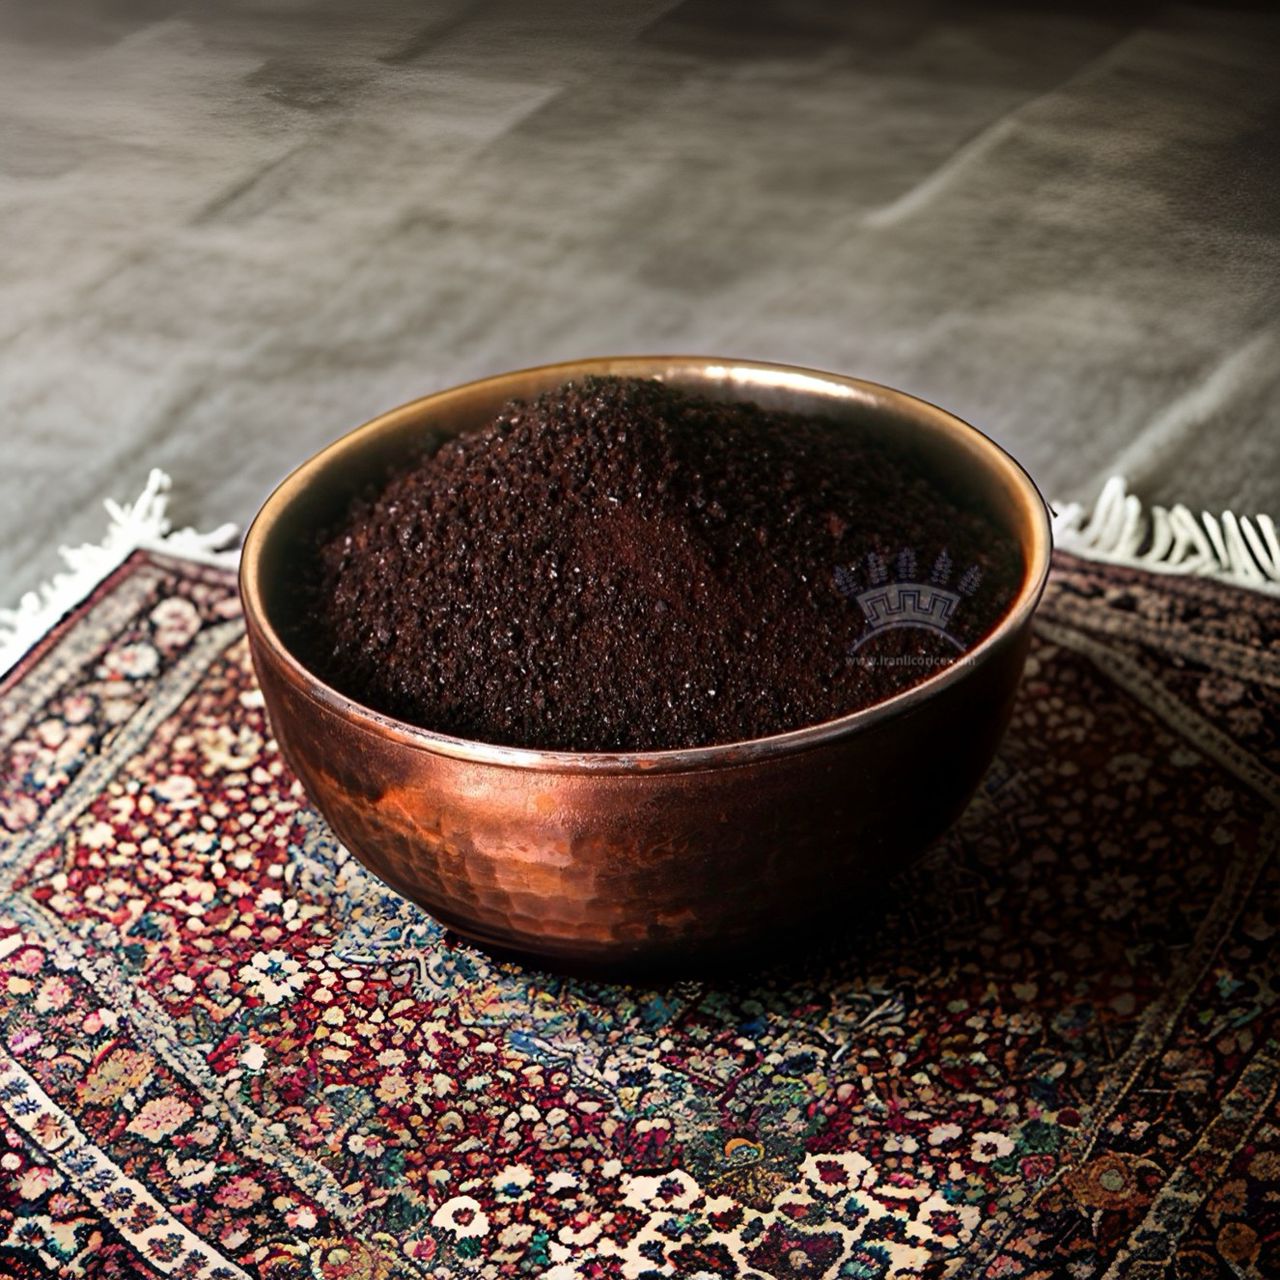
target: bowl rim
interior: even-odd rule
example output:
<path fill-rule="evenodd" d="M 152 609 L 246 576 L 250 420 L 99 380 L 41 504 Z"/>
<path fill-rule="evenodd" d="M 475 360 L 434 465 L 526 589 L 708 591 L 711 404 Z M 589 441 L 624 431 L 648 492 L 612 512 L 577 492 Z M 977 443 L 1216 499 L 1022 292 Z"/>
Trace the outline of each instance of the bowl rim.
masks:
<path fill-rule="evenodd" d="M 908 711 L 965 678 L 983 659 L 1024 628 L 1042 595 L 1049 572 L 1052 541 L 1049 507 L 1028 472 L 1003 448 L 967 421 L 924 399 L 873 381 L 785 363 L 713 356 L 597 356 L 542 364 L 475 379 L 418 397 L 382 413 L 348 431 L 295 467 L 271 492 L 245 534 L 239 566 L 239 587 L 248 632 L 266 648 L 294 686 L 327 711 L 410 748 L 473 763 L 563 773 L 667 773 L 733 766 L 812 749 Z M 924 418 L 977 446 L 986 463 L 1012 481 L 1024 502 L 1019 524 L 1029 526 L 1023 548 L 1026 561 L 1022 584 L 995 627 L 964 655 L 908 689 L 856 711 L 796 729 L 755 738 L 695 747 L 632 752 L 547 750 L 490 743 L 429 730 L 378 711 L 335 689 L 295 656 L 271 624 L 260 591 L 262 545 L 276 519 L 312 478 L 366 437 L 421 414 L 434 403 L 526 377 L 562 376 L 564 380 L 593 373 L 654 377 L 682 370 L 731 374 L 737 371 L 772 376 L 775 385 L 818 388 L 854 403 L 898 410 L 908 417 Z"/>

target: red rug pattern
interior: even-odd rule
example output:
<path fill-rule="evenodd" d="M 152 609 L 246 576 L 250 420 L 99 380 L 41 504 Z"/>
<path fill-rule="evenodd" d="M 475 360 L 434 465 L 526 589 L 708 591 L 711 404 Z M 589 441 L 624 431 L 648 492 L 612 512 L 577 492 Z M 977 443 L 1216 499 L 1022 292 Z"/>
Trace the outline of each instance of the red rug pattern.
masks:
<path fill-rule="evenodd" d="M 249 662 L 231 573 L 139 552 L 36 648 L 0 686 L 0 1275 L 367 1280 L 420 1276 L 679 1277 L 1258 1277 L 1280 1274 L 1280 1017 L 1278 1013 L 1280 600 L 1198 581 L 1058 559 L 1013 724 L 982 790 L 954 831 L 875 902 L 851 906 L 846 936 L 734 982 L 681 981 L 660 989 L 601 985 L 523 970 L 456 942 L 355 864 L 312 811 L 275 749 Z"/>

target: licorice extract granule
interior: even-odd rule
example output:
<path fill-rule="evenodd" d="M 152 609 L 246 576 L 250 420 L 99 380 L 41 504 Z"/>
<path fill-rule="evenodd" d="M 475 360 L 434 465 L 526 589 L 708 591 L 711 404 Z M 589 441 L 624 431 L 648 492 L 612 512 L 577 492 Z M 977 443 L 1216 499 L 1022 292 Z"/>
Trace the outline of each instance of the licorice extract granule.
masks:
<path fill-rule="evenodd" d="M 1021 553 L 984 513 L 951 495 L 910 456 L 843 423 L 689 395 L 653 379 L 589 378 L 503 409 L 488 427 L 451 439 L 407 462 L 353 502 L 341 522 L 321 534 L 305 581 L 305 630 L 296 638 L 311 666 L 334 687 L 375 709 L 436 732 L 503 745 L 577 751 L 648 751 L 746 740 L 807 726 L 866 707 L 930 676 L 993 628 L 1022 580 Z M 916 623 L 886 625 L 904 602 Z"/>

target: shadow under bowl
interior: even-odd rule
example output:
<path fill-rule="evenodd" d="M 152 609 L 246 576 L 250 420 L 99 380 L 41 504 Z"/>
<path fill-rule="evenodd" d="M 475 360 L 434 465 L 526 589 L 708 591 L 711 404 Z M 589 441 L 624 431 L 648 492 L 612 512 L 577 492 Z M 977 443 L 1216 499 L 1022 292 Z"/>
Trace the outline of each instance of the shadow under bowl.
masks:
<path fill-rule="evenodd" d="M 683 965 L 801 931 L 902 867 L 952 823 L 975 791 L 1007 723 L 1029 643 L 1031 618 L 1048 573 L 1051 540 L 1046 506 L 1027 474 L 993 442 L 952 414 L 898 391 L 848 377 L 782 365 L 714 357 L 604 357 L 513 372 L 426 396 L 357 428 L 300 466 L 269 497 L 245 539 L 240 582 L 250 646 L 272 725 L 285 758 L 340 840 L 377 876 L 459 934 L 490 948 L 593 969 Z M 297 627 L 297 566 L 359 490 L 423 448 L 425 440 L 483 428 L 512 397 L 527 398 L 591 374 L 657 378 L 706 397 L 831 418 L 842 428 L 896 441 L 948 492 L 975 506 L 1022 551 L 1023 577 L 999 624 L 959 660 L 906 691 L 855 713 L 768 738 L 682 750 L 617 754 L 530 750 L 464 740 L 413 726 L 372 710 L 332 687 L 306 666 L 285 640 Z"/>

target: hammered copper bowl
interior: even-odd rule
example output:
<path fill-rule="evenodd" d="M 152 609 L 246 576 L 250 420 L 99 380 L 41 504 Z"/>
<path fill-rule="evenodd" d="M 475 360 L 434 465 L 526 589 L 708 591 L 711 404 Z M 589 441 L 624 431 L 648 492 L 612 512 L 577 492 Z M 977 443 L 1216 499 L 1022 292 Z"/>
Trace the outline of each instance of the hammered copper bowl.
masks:
<path fill-rule="evenodd" d="M 508 373 L 425 397 L 376 418 L 303 463 L 269 498 L 245 539 L 240 587 L 253 657 L 279 745 L 314 803 L 346 846 L 379 877 L 461 935 L 493 948 L 593 967 L 680 963 L 772 938 L 847 906 L 919 852 L 959 815 L 986 770 L 1009 716 L 1049 562 L 1050 536 L 1045 505 L 1024 470 L 978 431 L 939 408 L 883 386 L 802 368 L 713 358 L 658 357 L 587 360 Z M 633 754 L 545 752 L 463 740 L 399 723 L 329 686 L 302 663 L 281 637 L 296 633 L 296 570 L 317 532 L 338 517 L 353 493 L 435 434 L 448 435 L 481 427 L 511 397 L 528 397 L 588 373 L 656 377 L 708 396 L 830 416 L 846 429 L 906 440 L 919 463 L 978 505 L 1021 547 L 1026 571 L 1017 594 L 997 628 L 964 657 L 913 688 L 865 710 L 791 732 L 729 745 Z"/>

